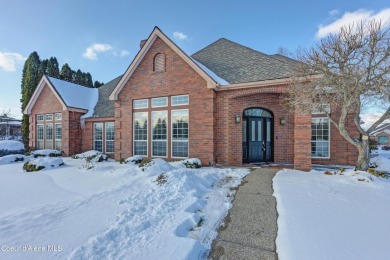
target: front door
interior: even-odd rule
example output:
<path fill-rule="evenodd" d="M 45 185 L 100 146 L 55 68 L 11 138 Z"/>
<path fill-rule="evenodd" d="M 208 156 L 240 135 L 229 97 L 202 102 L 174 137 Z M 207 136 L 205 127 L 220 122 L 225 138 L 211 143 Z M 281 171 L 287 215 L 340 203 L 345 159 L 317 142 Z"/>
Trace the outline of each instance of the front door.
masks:
<path fill-rule="evenodd" d="M 273 135 L 273 131 L 272 127 L 273 119 L 271 114 L 267 111 L 259 109 L 249 109 L 252 110 L 260 110 L 264 113 L 259 112 L 247 111 L 244 112 L 243 127 L 243 162 L 250 163 L 272 162 Z"/>

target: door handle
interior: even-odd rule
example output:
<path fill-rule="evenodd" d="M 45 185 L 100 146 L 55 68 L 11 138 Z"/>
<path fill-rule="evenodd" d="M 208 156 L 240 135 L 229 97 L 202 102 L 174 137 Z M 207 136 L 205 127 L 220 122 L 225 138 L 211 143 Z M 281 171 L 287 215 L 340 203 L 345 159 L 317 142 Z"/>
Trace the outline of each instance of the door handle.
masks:
<path fill-rule="evenodd" d="M 263 139 L 262 146 L 263 151 L 267 150 L 266 149 L 266 146 L 264 141 Z"/>

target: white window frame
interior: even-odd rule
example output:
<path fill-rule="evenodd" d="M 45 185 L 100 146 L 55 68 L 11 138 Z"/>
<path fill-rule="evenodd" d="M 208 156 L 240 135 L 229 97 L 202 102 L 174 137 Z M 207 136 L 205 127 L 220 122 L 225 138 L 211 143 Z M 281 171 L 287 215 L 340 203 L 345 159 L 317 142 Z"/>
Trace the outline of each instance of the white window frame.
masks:
<path fill-rule="evenodd" d="M 62 119 L 62 113 L 55 113 L 54 116 L 55 121 L 61 121 Z"/>
<path fill-rule="evenodd" d="M 53 114 L 45 114 L 45 121 L 53 121 Z M 48 116 L 51 116 L 51 119 L 48 119 Z"/>
<path fill-rule="evenodd" d="M 96 143 L 96 141 L 100 141 L 101 143 L 101 148 L 102 146 L 101 152 L 105 151 L 104 150 L 104 139 L 103 141 L 104 137 L 104 124 L 101 122 L 97 122 L 93 123 L 93 150 L 100 151 L 96 149 L 95 141 Z M 96 140 L 95 137 L 96 137 L 95 132 L 95 125 L 101 125 L 102 133 L 102 139 L 100 140 Z"/>
<path fill-rule="evenodd" d="M 328 103 L 320 103 L 322 104 L 317 104 L 316 103 L 315 108 L 312 109 L 312 114 L 314 115 L 330 113 L 331 111 L 330 104 Z M 320 108 L 325 108 L 321 110 Z"/>
<path fill-rule="evenodd" d="M 190 135 L 190 124 L 189 109 L 179 109 L 175 110 L 171 110 L 171 115 L 170 134 L 171 140 L 170 144 L 171 148 L 171 158 L 180 159 L 185 159 L 189 158 L 190 144 L 189 145 Z M 186 141 L 180 140 L 173 140 L 173 113 L 176 111 L 183 111 L 183 110 L 187 111 L 188 117 L 188 137 Z M 187 153 L 187 157 L 179 157 L 173 156 L 173 142 L 186 142 L 188 143 L 187 148 L 188 146 Z"/>
<path fill-rule="evenodd" d="M 59 150 L 60 151 L 62 150 L 62 123 L 55 123 L 54 126 L 54 146 L 53 146 L 55 150 L 58 150 L 57 147 L 57 142 L 61 142 L 61 146 Z M 61 127 L 61 139 L 57 139 L 57 126 L 60 125 Z"/>
<path fill-rule="evenodd" d="M 54 149 L 54 127 L 53 123 L 46 123 L 44 128 L 45 130 L 44 138 L 45 140 L 44 149 Z M 47 136 L 47 127 L 50 126 L 51 126 L 51 138 L 48 139 Z M 47 145 L 50 141 L 51 143 L 51 148 L 47 147 Z"/>
<path fill-rule="evenodd" d="M 37 122 L 43 122 L 44 120 L 44 115 L 42 114 L 37 114 L 36 116 Z M 38 118 L 42 117 L 41 118 L 41 119 Z"/>
<path fill-rule="evenodd" d="M 151 114 L 150 126 L 151 132 L 151 157 L 160 158 L 168 158 L 168 144 L 169 129 L 168 114 L 168 110 L 159 110 L 155 111 L 152 111 Z M 164 140 L 158 139 L 160 140 L 154 140 L 153 137 L 153 113 L 157 113 L 160 112 L 164 112 L 166 113 L 166 117 L 167 129 L 166 139 Z M 165 141 L 166 143 L 166 156 L 157 156 L 153 155 L 153 143 L 154 141 L 158 141 L 160 142 Z"/>
<path fill-rule="evenodd" d="M 105 122 L 104 127 L 104 138 L 105 148 L 104 146 L 105 153 L 109 154 L 113 154 L 115 151 L 115 123 L 113 122 Z M 113 126 L 113 133 L 114 139 L 112 140 L 107 140 L 107 126 L 108 124 L 112 124 Z M 111 152 L 107 152 L 107 144 L 108 142 L 112 142 L 114 145 L 114 150 Z"/>
<path fill-rule="evenodd" d="M 37 124 L 36 131 L 37 131 L 36 136 L 36 143 L 37 141 L 36 146 L 37 150 L 45 149 L 45 125 L 43 124 Z M 39 137 L 38 126 L 42 126 L 42 139 L 38 139 Z M 39 147 L 38 142 L 41 141 L 42 143 L 42 147 Z"/>
<path fill-rule="evenodd" d="M 143 156 L 149 156 L 149 126 L 150 122 L 149 117 L 149 112 L 134 112 L 133 115 L 132 131 L 133 133 L 133 156 L 137 155 L 139 154 L 135 154 L 135 142 L 138 141 L 146 141 L 146 155 L 140 155 Z M 146 131 L 147 131 L 146 136 L 146 140 L 135 140 L 135 135 L 134 122 L 135 114 L 137 114 L 138 113 L 146 113 L 147 122 L 147 126 Z"/>
<path fill-rule="evenodd" d="M 328 121 L 328 140 L 326 141 L 319 141 L 322 142 L 328 142 L 328 155 L 327 157 L 323 157 L 311 156 L 312 159 L 330 159 L 331 145 L 331 128 L 330 121 L 328 117 L 314 117 L 313 119 L 312 117 L 311 123 L 312 125 L 313 120 L 322 119 L 327 119 Z M 313 141 L 311 140 L 310 144 L 310 148 Z M 312 137 L 312 132 L 311 135 L 310 137 Z"/>
<path fill-rule="evenodd" d="M 152 98 L 151 101 L 151 107 L 154 108 L 163 107 L 167 107 L 168 105 L 168 97 L 159 97 L 157 98 Z M 154 105 L 153 102 L 156 101 L 157 103 L 157 100 L 165 100 L 165 105 Z"/>
<path fill-rule="evenodd" d="M 181 95 L 171 96 L 171 106 L 180 106 L 189 105 L 189 95 L 187 94 L 183 95 Z M 173 100 L 175 99 L 173 98 L 180 98 L 183 97 L 187 97 L 187 103 L 184 103 L 174 104 Z"/>
<path fill-rule="evenodd" d="M 146 99 L 139 99 L 137 100 L 133 100 L 133 109 L 145 109 L 149 107 L 149 103 L 148 101 L 150 100 Z M 142 104 L 144 102 L 146 102 L 146 105 L 139 105 Z"/>

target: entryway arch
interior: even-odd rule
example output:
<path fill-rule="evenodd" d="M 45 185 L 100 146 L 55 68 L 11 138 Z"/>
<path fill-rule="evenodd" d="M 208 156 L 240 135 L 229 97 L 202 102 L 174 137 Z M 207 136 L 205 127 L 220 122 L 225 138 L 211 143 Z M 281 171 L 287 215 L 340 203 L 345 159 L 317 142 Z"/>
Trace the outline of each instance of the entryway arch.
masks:
<path fill-rule="evenodd" d="M 272 112 L 260 107 L 253 108 L 248 108 L 243 111 L 242 130 L 242 139 L 243 163 L 265 163 L 273 161 L 273 156 L 274 144 L 273 140 L 274 118 Z"/>

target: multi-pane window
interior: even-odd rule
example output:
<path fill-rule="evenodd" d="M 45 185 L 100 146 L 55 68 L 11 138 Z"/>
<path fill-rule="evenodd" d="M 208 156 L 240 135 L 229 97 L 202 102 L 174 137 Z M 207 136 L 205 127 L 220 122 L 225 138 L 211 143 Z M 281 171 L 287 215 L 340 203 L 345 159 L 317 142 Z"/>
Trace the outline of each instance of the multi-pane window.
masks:
<path fill-rule="evenodd" d="M 173 106 L 184 105 L 188 105 L 189 103 L 189 96 L 187 95 L 180 95 L 176 96 L 172 96 L 171 99 L 171 105 Z"/>
<path fill-rule="evenodd" d="M 62 120 L 62 113 L 55 113 L 55 120 L 58 121 Z"/>
<path fill-rule="evenodd" d="M 186 109 L 182 110 L 173 110 L 172 113 L 172 157 L 188 157 L 188 149 L 189 127 L 189 120 L 188 111 L 189 110 Z"/>
<path fill-rule="evenodd" d="M 56 123 L 55 126 L 55 149 L 61 151 L 62 147 L 62 124 Z"/>
<path fill-rule="evenodd" d="M 53 114 L 45 114 L 45 120 L 48 121 L 53 121 Z"/>
<path fill-rule="evenodd" d="M 45 149 L 53 149 L 53 124 L 46 124 L 45 127 Z"/>
<path fill-rule="evenodd" d="M 42 124 L 38 124 L 36 130 L 37 128 L 37 135 L 36 133 L 37 141 L 37 148 L 38 150 L 43 149 L 44 149 L 44 125 Z M 43 115 L 42 118 L 43 120 Z"/>
<path fill-rule="evenodd" d="M 148 112 L 137 112 L 139 113 L 134 113 L 133 122 L 133 133 L 134 139 L 133 137 L 134 143 L 134 155 L 141 155 L 148 156 L 147 151 L 148 151 L 147 147 L 148 141 L 148 133 L 147 129 L 148 123 Z"/>
<path fill-rule="evenodd" d="M 106 122 L 105 125 L 105 145 L 106 143 L 105 149 L 106 153 L 113 153 L 114 151 L 114 122 Z"/>
<path fill-rule="evenodd" d="M 166 107 L 168 104 L 168 98 L 166 97 L 162 97 L 158 98 L 152 98 L 152 108 L 159 107 Z"/>
<path fill-rule="evenodd" d="M 135 109 L 139 109 L 148 108 L 148 99 L 143 99 L 139 100 L 134 100 L 133 103 L 133 108 Z"/>
<path fill-rule="evenodd" d="M 327 118 L 312 118 L 312 127 L 311 150 L 311 157 L 314 158 L 329 158 L 330 156 L 329 148 L 330 146 L 330 130 L 329 119 Z"/>
<path fill-rule="evenodd" d="M 167 128 L 168 122 L 167 111 L 153 111 L 151 120 L 152 124 L 152 156 L 157 156 L 166 157 L 167 155 L 167 132 L 168 126 Z"/>
<path fill-rule="evenodd" d="M 37 117 L 37 121 L 40 122 L 44 120 L 44 116 L 41 114 L 39 114 L 35 117 Z"/>
<path fill-rule="evenodd" d="M 94 150 L 96 150 L 102 152 L 103 152 L 103 123 L 94 123 Z"/>
<path fill-rule="evenodd" d="M 386 144 L 390 141 L 389 140 L 388 136 L 379 136 L 378 139 L 378 143 L 381 144 Z"/>

